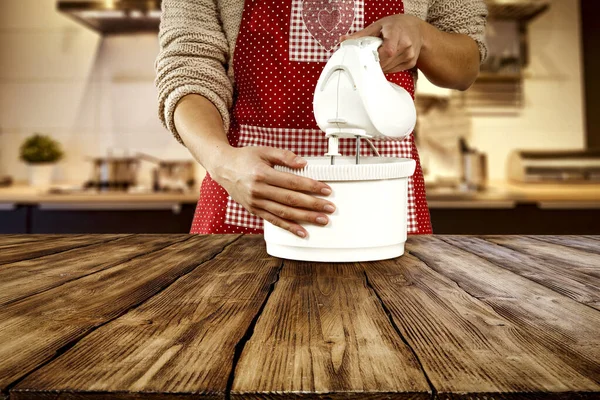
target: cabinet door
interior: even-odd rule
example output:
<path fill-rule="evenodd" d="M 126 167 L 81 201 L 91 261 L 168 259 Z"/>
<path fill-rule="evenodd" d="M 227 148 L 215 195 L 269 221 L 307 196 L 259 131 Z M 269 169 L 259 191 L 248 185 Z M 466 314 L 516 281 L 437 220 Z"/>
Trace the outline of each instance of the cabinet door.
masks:
<path fill-rule="evenodd" d="M 23 206 L 19 206 L 12 204 L 0 203 L 0 234 L 16 234 L 27 233 L 27 207 Z"/>
<path fill-rule="evenodd" d="M 515 208 L 507 209 L 471 209 L 434 208 L 430 210 L 434 234 L 496 235 L 503 234 L 561 235 L 583 234 L 590 235 L 600 235 L 600 225 L 595 221 L 600 221 L 600 208 L 570 205 L 559 206 L 548 204 L 519 204 Z"/>
<path fill-rule="evenodd" d="M 157 233 L 189 233 L 196 204 L 149 205 L 145 204 L 137 205 L 133 204 L 77 205 L 68 204 L 54 205 L 42 205 L 32 210 L 32 233 L 61 233 L 65 234 L 86 233 Z"/>

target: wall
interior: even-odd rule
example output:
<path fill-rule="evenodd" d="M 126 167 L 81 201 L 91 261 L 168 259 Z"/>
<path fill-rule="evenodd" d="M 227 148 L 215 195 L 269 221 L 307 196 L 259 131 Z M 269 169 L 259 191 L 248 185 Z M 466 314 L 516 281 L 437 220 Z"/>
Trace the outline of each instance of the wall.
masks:
<path fill-rule="evenodd" d="M 156 116 L 156 93 L 152 82 L 154 61 L 158 48 L 155 35 L 119 36 L 103 38 L 56 12 L 54 0 L 0 0 L 0 174 L 10 174 L 19 179 L 25 179 L 27 170 L 17 157 L 18 147 L 24 138 L 34 132 L 48 133 L 60 140 L 68 151 L 56 174 L 60 181 L 81 182 L 87 178 L 89 169 L 84 157 L 105 154 L 108 148 L 113 147 L 144 151 L 159 157 L 172 158 L 190 158 L 185 149 L 173 140 L 160 124 Z M 550 11 L 532 23 L 530 32 L 531 62 L 525 84 L 525 105 L 519 114 L 510 116 L 475 116 L 472 120 L 472 144 L 489 153 L 490 174 L 493 179 L 505 178 L 505 159 L 514 148 L 549 149 L 580 148 L 584 147 L 584 125 L 578 0 L 554 0 Z M 142 177 L 148 177 L 150 172 L 144 171 Z"/>
<path fill-rule="evenodd" d="M 550 10 L 530 24 L 530 41 L 531 61 L 524 84 L 525 102 L 523 109 L 516 115 L 508 116 L 473 116 L 472 144 L 488 153 L 490 164 L 490 176 L 494 179 L 501 179 L 505 177 L 505 165 L 508 154 L 515 149 L 580 149 L 584 147 L 585 139 L 585 123 L 582 84 L 583 86 L 581 52 L 579 0 L 553 0 Z"/>
<path fill-rule="evenodd" d="M 586 113 L 587 147 L 590 148 L 600 149 L 600 114 L 596 111 L 600 109 L 600 77 L 598 77 L 598 71 L 600 71 L 600 49 L 598 45 L 600 42 L 600 30 L 596 18 L 598 7 L 598 2 L 583 1 L 581 4 L 582 10 L 582 45 L 584 56 L 584 73 L 585 81 Z"/>
<path fill-rule="evenodd" d="M 80 183 L 88 178 L 91 169 L 85 157 L 106 155 L 108 148 L 121 155 L 126 148 L 130 152 L 143 151 L 158 157 L 181 159 L 190 159 L 186 150 L 174 140 L 158 121 L 153 67 L 158 48 L 156 34 L 102 37 L 54 10 L 57 3 L 53 0 L 0 0 L 0 175 L 10 174 L 19 181 L 27 178 L 27 167 L 18 160 L 18 147 L 25 138 L 35 132 L 50 134 L 62 143 L 67 155 L 56 171 L 56 181 Z M 145 165 L 141 178 L 149 182 L 151 165 Z"/>

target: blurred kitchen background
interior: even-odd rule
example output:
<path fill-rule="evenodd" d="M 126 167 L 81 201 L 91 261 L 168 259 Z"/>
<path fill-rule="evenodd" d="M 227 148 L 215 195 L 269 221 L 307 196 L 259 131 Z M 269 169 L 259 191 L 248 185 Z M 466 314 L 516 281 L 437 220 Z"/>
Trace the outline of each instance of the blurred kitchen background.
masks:
<path fill-rule="evenodd" d="M 130 232 L 153 233 L 188 232 L 204 171 L 158 122 L 154 83 L 154 61 L 158 51 L 157 34 L 161 0 L 0 0 L 0 233 L 107 233 Z M 600 62 L 599 29 L 595 19 L 600 8 L 595 0 L 489 0 L 490 19 L 487 33 L 490 54 L 477 83 L 465 93 L 437 89 L 421 77 L 418 84 L 417 102 L 420 115 L 416 133 L 426 178 L 434 231 L 438 233 L 473 234 L 600 234 L 600 149 L 600 93 L 599 80 Z M 39 161 L 56 161 L 50 167 Z"/>

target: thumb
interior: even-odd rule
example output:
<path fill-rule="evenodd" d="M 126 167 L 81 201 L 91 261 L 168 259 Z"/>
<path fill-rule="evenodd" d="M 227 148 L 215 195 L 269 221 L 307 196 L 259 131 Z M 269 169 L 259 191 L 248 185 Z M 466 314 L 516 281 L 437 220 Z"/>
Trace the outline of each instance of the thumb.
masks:
<path fill-rule="evenodd" d="M 303 168 L 308 162 L 302 158 L 298 156 L 293 152 L 288 150 L 279 149 L 270 147 L 268 146 L 262 154 L 264 160 L 269 162 L 272 165 L 277 165 L 286 166 L 294 169 Z"/>
<path fill-rule="evenodd" d="M 351 39 L 356 39 L 361 37 L 372 36 L 379 37 L 381 32 L 381 24 L 375 22 L 362 30 L 354 33 L 350 35 L 344 35 L 340 37 L 340 42 Z"/>

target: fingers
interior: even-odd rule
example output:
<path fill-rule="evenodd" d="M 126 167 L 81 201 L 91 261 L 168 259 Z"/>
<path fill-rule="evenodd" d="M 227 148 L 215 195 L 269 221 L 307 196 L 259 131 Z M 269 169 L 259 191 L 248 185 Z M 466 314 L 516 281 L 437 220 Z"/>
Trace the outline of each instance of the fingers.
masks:
<path fill-rule="evenodd" d="M 385 73 L 387 67 L 394 62 L 395 58 L 399 56 L 399 52 L 402 50 L 399 46 L 401 31 L 397 29 L 393 29 L 386 26 L 382 29 L 383 41 L 382 46 L 378 49 L 380 64 Z"/>
<path fill-rule="evenodd" d="M 415 67 L 417 63 L 417 57 L 414 49 L 410 48 L 397 55 L 386 60 L 381 60 L 382 69 L 384 73 L 398 72 L 411 69 Z"/>
<path fill-rule="evenodd" d="M 408 61 L 410 62 L 400 63 L 399 65 L 395 66 L 390 69 L 386 71 L 383 72 L 387 73 L 393 73 L 405 71 L 413 69 L 415 67 L 415 63 L 412 61 Z"/>
<path fill-rule="evenodd" d="M 410 38 L 403 32 L 402 28 L 393 26 L 385 26 L 382 32 L 384 37 L 383 45 L 379 49 L 381 67 L 385 73 L 398 72 L 414 68 L 417 62 L 418 54 Z"/>
<path fill-rule="evenodd" d="M 414 68 L 417 60 L 416 54 L 409 40 L 402 36 L 402 31 L 399 29 L 386 29 L 385 25 L 382 29 L 381 25 L 375 26 L 373 24 L 367 28 L 352 35 L 345 35 L 341 37 L 340 41 L 367 36 L 378 36 L 383 35 L 384 40 L 382 45 L 378 50 L 380 60 L 380 64 L 384 73 L 398 72 Z"/>
<path fill-rule="evenodd" d="M 286 220 L 279 217 L 265 210 L 255 210 L 255 214 L 261 218 L 275 226 L 286 230 L 299 237 L 304 238 L 308 237 L 308 232 L 300 225 L 292 221 Z"/>
<path fill-rule="evenodd" d="M 324 213 L 331 213 L 335 211 L 335 206 L 330 202 L 306 194 L 267 185 L 268 184 L 256 185 L 251 199 L 246 206 L 249 212 L 266 220 L 274 225 L 287 230 L 296 235 L 302 238 L 307 237 L 308 232 L 298 223 L 303 222 L 308 222 L 323 226 L 327 225 L 329 221 L 328 216 Z"/>
<path fill-rule="evenodd" d="M 264 210 L 282 220 L 286 221 L 291 224 L 302 222 L 308 222 L 323 226 L 327 225 L 329 223 L 329 219 L 326 214 L 312 211 L 295 208 L 271 200 L 263 199 L 255 200 L 255 208 L 257 211 Z"/>
<path fill-rule="evenodd" d="M 327 196 L 332 193 L 331 187 L 325 183 L 293 174 L 275 170 L 272 166 L 277 165 L 285 166 L 296 169 L 306 166 L 306 161 L 291 151 L 267 147 L 261 147 L 251 150 L 266 162 L 257 164 L 250 173 L 250 178 L 245 183 L 243 193 L 240 198 L 246 209 L 253 214 L 258 216 L 274 225 L 287 230 L 300 237 L 307 237 L 308 233 L 298 222 L 308 222 L 323 226 L 328 224 L 329 220 L 325 213 L 331 213 L 335 211 L 335 206 L 330 202 L 313 195 Z"/>
<path fill-rule="evenodd" d="M 265 199 L 271 200 L 281 204 L 289 206 L 293 208 L 298 208 L 312 211 L 320 213 L 333 213 L 336 208 L 334 204 L 326 200 L 306 194 L 272 186 L 265 186 L 261 191 L 261 197 Z"/>
<path fill-rule="evenodd" d="M 271 147 L 262 147 L 261 150 L 261 155 L 264 160 L 269 162 L 272 165 L 278 165 L 285 166 L 296 169 L 304 167 L 308 162 L 291 151 L 287 150 L 279 149 Z"/>
<path fill-rule="evenodd" d="M 356 39 L 361 37 L 372 36 L 379 37 L 381 32 L 382 24 L 378 21 L 359 31 L 354 33 L 350 35 L 344 35 L 340 38 L 340 42 L 351 39 Z"/>
<path fill-rule="evenodd" d="M 295 192 L 302 192 L 328 196 L 332 193 L 331 189 L 328 184 L 311 179 L 271 169 L 265 172 L 265 183 L 282 188 L 291 190 Z"/>

